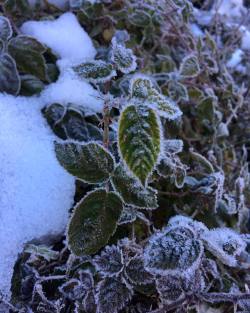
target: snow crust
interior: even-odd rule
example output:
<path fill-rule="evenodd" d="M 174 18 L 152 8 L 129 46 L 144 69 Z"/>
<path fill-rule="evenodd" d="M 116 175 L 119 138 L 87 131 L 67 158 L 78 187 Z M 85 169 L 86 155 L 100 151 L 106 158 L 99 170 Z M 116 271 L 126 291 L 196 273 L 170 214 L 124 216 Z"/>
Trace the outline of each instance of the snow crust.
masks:
<path fill-rule="evenodd" d="M 65 13 L 54 21 L 33 21 L 27 22 L 20 28 L 23 33 L 33 36 L 53 50 L 59 56 L 58 66 L 60 70 L 60 75 L 57 82 L 50 84 L 39 96 L 29 97 L 16 97 L 4 94 L 0 94 L 0 180 L 1 193 L 0 198 L 0 243 L 1 247 L 0 264 L 0 291 L 9 299 L 13 268 L 18 256 L 26 243 L 36 239 L 51 237 L 64 231 L 68 220 L 69 210 L 73 203 L 75 188 L 74 178 L 61 167 L 56 158 L 53 143 L 56 137 L 52 132 L 41 114 L 41 110 L 45 105 L 55 102 L 65 104 L 69 102 L 83 106 L 86 112 L 99 112 L 102 108 L 102 101 L 98 97 L 97 91 L 85 81 L 79 81 L 71 69 L 71 65 L 79 63 L 89 59 L 93 59 L 95 55 L 95 50 L 90 38 L 81 27 L 73 13 Z"/>

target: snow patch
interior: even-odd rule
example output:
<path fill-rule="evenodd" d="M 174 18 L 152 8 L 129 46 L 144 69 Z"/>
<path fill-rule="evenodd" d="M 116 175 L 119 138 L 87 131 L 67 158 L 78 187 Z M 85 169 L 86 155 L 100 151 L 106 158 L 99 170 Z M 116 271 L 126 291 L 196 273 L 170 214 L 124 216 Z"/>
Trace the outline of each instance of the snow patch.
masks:
<path fill-rule="evenodd" d="M 45 105 L 57 102 L 64 104 L 71 103 L 83 106 L 86 112 L 99 112 L 102 108 L 102 100 L 98 99 L 98 92 L 87 82 L 77 79 L 71 68 L 72 64 L 76 64 L 94 58 L 96 52 L 90 38 L 81 27 L 73 13 L 65 13 L 54 21 L 32 21 L 24 23 L 21 29 L 23 33 L 33 36 L 49 47 L 62 59 L 58 61 L 60 72 L 58 81 L 46 87 L 40 96 L 28 97 L 16 97 L 0 93 L 0 143 L 1 147 L 0 156 L 0 185 L 1 189 L 0 202 L 0 243 L 1 247 L 0 268 L 0 292 L 10 297 L 11 278 L 13 273 L 13 267 L 19 254 L 23 249 L 26 242 L 62 233 L 67 225 L 69 210 L 73 203 L 75 188 L 75 178 L 66 172 L 57 161 L 54 149 L 54 142 L 56 138 L 50 129 L 42 115 L 41 110 Z"/>
<path fill-rule="evenodd" d="M 62 59 L 70 61 L 72 63 L 80 63 L 87 59 L 92 59 L 95 57 L 96 51 L 90 38 L 80 25 L 77 19 L 73 13 L 67 12 L 69 13 L 62 14 L 58 19 L 51 21 L 29 21 L 24 23 L 21 28 L 21 32 L 27 35 L 33 36 L 39 41 L 47 46 L 52 49 L 53 52 Z"/>
<path fill-rule="evenodd" d="M 58 234 L 64 231 L 68 218 L 68 210 L 73 204 L 74 188 L 74 179 L 61 167 L 56 158 L 53 146 L 53 142 L 56 138 L 52 133 L 44 120 L 40 110 L 43 105 L 39 98 L 16 97 L 0 94 L 0 143 L 1 147 L 0 158 L 0 184 L 1 188 L 0 205 L 0 239 L 1 247 L 0 270 L 0 290 L 5 294 L 9 294 L 14 264 L 25 243 L 39 237 Z"/>

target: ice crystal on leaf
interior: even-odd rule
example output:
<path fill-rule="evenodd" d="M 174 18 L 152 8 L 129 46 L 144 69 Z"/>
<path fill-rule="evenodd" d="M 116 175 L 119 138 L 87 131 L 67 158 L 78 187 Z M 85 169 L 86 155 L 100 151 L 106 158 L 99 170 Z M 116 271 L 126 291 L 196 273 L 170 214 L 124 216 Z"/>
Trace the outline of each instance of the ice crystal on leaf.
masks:
<path fill-rule="evenodd" d="M 94 61 L 90 61 L 73 67 L 73 69 L 80 78 L 86 79 L 91 82 L 96 83 L 103 83 L 108 81 L 115 76 L 116 76 L 116 73 L 114 69 L 113 70 L 113 65 L 109 63 L 107 63 L 101 60 L 96 60 Z"/>
<path fill-rule="evenodd" d="M 131 298 L 133 294 L 132 288 L 119 277 L 107 277 L 98 283 L 97 288 L 96 300 L 97 306 L 97 313 L 116 313 L 120 310 L 125 307 L 125 306 Z"/>
<path fill-rule="evenodd" d="M 154 110 L 142 105 L 133 105 L 133 104 L 125 107 L 120 116 L 118 134 L 118 141 L 120 156 L 129 169 L 139 180 L 144 187 L 147 183 L 147 180 L 158 161 L 161 150 L 161 124 Z"/>
<path fill-rule="evenodd" d="M 101 254 L 96 256 L 93 261 L 96 268 L 98 272 L 99 272 L 104 276 L 112 277 L 113 276 L 117 276 L 123 269 L 123 257 L 122 252 L 119 247 L 112 245 L 114 246 L 106 246 L 104 250 Z"/>
<path fill-rule="evenodd" d="M 237 258 L 244 251 L 246 247 L 246 243 L 241 236 L 231 229 L 227 228 L 216 228 L 218 229 L 209 230 L 203 234 L 202 238 L 205 243 L 207 249 L 216 257 L 223 263 L 229 266 L 235 267 L 238 263 Z"/>
<path fill-rule="evenodd" d="M 132 284 L 139 285 L 147 284 L 152 283 L 153 279 L 152 275 L 144 269 L 144 262 L 142 256 L 134 256 L 136 257 L 131 258 L 127 264 L 126 265 L 125 274 L 126 276 Z"/>
<path fill-rule="evenodd" d="M 131 72 L 135 71 L 137 65 L 136 62 L 136 58 L 134 55 L 132 50 L 127 48 L 122 44 L 117 42 L 116 38 L 114 37 L 112 40 L 112 42 L 111 61 L 116 65 L 117 69 L 121 71 L 122 73 L 127 74 Z"/>
<path fill-rule="evenodd" d="M 168 227 L 162 231 L 157 233 L 151 237 L 148 244 L 145 249 L 144 254 L 145 267 L 150 273 L 162 275 L 174 274 L 187 276 L 191 274 L 199 267 L 203 253 L 203 245 L 201 241 L 197 239 L 193 230 L 193 229 L 187 226 L 178 226 L 174 227 Z"/>

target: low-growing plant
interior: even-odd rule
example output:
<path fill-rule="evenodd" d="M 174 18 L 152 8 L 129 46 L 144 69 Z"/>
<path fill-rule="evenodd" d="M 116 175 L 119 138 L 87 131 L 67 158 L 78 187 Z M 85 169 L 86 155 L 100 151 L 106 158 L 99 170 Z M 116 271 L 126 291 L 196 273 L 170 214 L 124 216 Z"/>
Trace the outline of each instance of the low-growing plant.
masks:
<path fill-rule="evenodd" d="M 250 255 L 249 216 L 249 178 L 247 152 L 249 129 L 244 127 L 249 119 L 249 109 L 244 107 L 249 97 L 242 78 L 234 79 L 225 66 L 216 38 L 218 29 L 205 30 L 204 36 L 197 38 L 189 31 L 188 26 L 193 20 L 193 4 L 187 0 L 169 0 L 164 1 L 105 1 L 93 5 L 79 1 L 71 1 L 72 9 L 78 13 L 78 18 L 87 28 L 96 23 L 92 36 L 100 45 L 96 59 L 71 67 L 79 78 L 92 84 L 104 103 L 102 114 L 86 116 L 84 110 L 71 103 L 66 106 L 59 103 L 53 103 L 44 108 L 43 113 L 49 124 L 58 137 L 54 145 L 57 159 L 67 172 L 76 177 L 76 204 L 72 211 L 66 233 L 66 239 L 58 244 L 57 252 L 46 247 L 29 245 L 16 268 L 16 279 L 13 296 L 16 306 L 31 312 L 62 312 L 87 313 L 148 312 L 153 313 L 176 312 L 230 312 L 245 313 L 250 311 L 249 274 Z M 20 89 L 20 81 L 14 59 L 22 72 L 26 72 L 25 62 L 18 63 L 18 52 L 15 47 L 33 39 L 17 37 L 12 38 L 9 21 L 2 16 L 5 31 L 0 36 L 9 54 L 3 53 L 4 65 L 8 60 L 15 72 L 16 81 L 6 87 L 0 78 L 0 88 L 16 95 Z M 37 61 L 43 62 L 43 47 L 36 45 L 34 53 Z M 31 73 L 29 68 L 28 73 L 44 80 L 45 72 Z M 222 44 L 225 49 L 230 49 L 222 35 Z"/>

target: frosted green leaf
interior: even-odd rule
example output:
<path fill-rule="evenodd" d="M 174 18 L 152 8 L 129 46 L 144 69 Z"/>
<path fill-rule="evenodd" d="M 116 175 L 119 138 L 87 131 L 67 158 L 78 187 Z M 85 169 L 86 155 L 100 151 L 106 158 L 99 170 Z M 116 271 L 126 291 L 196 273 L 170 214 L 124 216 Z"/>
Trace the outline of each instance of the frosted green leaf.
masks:
<path fill-rule="evenodd" d="M 28 244 L 25 248 L 24 252 L 26 253 L 30 253 L 33 256 L 37 256 L 42 257 L 48 261 L 54 260 L 58 258 L 59 254 L 59 252 L 53 250 L 45 245 L 40 245 Z"/>
<path fill-rule="evenodd" d="M 150 209 L 154 209 L 158 207 L 157 200 L 157 192 L 151 188 L 144 188 L 138 181 L 138 180 L 128 173 L 122 165 L 120 165 L 116 168 L 112 178 L 112 183 L 115 190 L 119 193 L 126 204 L 134 206 L 141 208 Z"/>
<path fill-rule="evenodd" d="M 107 63 L 101 60 L 93 60 L 95 61 L 91 61 L 83 63 L 77 66 L 73 67 L 73 69 L 80 78 L 86 79 L 90 81 L 90 82 L 99 83 L 103 83 L 108 81 L 113 78 L 116 74 L 115 70 L 113 69 L 113 65 L 109 63 Z"/>
<path fill-rule="evenodd" d="M 181 110 L 179 108 L 170 98 L 166 97 L 158 92 L 154 87 L 149 90 L 149 94 L 147 99 L 148 105 L 156 109 L 159 115 L 170 120 L 173 120 L 179 118 L 182 114 Z"/>
<path fill-rule="evenodd" d="M 71 174 L 88 183 L 100 183 L 104 182 L 108 180 L 110 175 L 114 169 L 114 161 L 112 156 L 104 147 L 99 144 L 95 142 L 91 142 L 86 144 L 82 144 L 75 142 L 68 141 L 60 143 L 55 142 L 55 149 L 57 158 L 61 165 Z"/>
<path fill-rule="evenodd" d="M 131 79 L 130 84 L 130 93 L 131 97 L 133 97 L 145 99 L 147 98 L 149 94 L 149 90 L 153 88 L 153 84 L 151 80 L 146 76 L 142 75 L 136 75 L 135 77 Z"/>
<path fill-rule="evenodd" d="M 246 247 L 246 243 L 238 233 L 229 228 L 218 228 L 211 230 L 204 233 L 203 234 L 202 238 L 205 243 L 206 248 L 216 257 L 223 263 L 229 266 L 234 267 L 238 265 L 237 257 L 239 257 Z"/>
<path fill-rule="evenodd" d="M 183 59 L 183 60 L 180 66 L 180 75 L 186 77 L 194 77 L 198 75 L 200 71 L 199 61 L 195 55 L 190 55 Z"/>
<path fill-rule="evenodd" d="M 141 27 L 145 27 L 151 23 L 151 16 L 144 10 L 140 10 L 136 9 L 129 17 L 129 19 L 130 23 L 136 26 Z"/>
<path fill-rule="evenodd" d="M 81 200 L 76 206 L 69 224 L 67 234 L 68 242 L 70 249 L 74 254 L 79 256 L 89 254 L 96 254 L 102 247 L 106 245 L 109 239 L 115 232 L 119 218 L 121 214 L 123 205 L 119 196 L 113 192 L 107 192 L 103 189 L 96 189 Z"/>
<path fill-rule="evenodd" d="M 141 105 L 128 105 L 123 111 L 120 116 L 118 134 L 118 143 L 121 157 L 129 169 L 140 181 L 144 185 L 145 185 L 149 176 L 152 172 L 156 164 L 157 164 L 161 149 L 161 132 L 160 123 L 155 112 L 151 108 Z"/>
<path fill-rule="evenodd" d="M 126 276 L 132 284 L 139 285 L 143 285 L 152 283 L 153 279 L 152 275 L 144 269 L 144 262 L 142 257 L 140 256 L 136 256 L 132 258 L 131 258 L 127 264 L 125 270 L 125 274 Z"/>
<path fill-rule="evenodd" d="M 9 40 L 12 36 L 13 33 L 11 25 L 9 19 L 3 16 L 0 16 L 0 39 L 4 41 L 5 41 Z"/>
<path fill-rule="evenodd" d="M 131 298 L 133 294 L 132 288 L 126 284 L 122 277 L 106 277 L 104 280 L 100 281 L 97 287 L 96 301 L 97 305 L 97 309 L 96 313 L 116 313 L 125 307 L 125 306 Z"/>
<path fill-rule="evenodd" d="M 164 150 L 166 153 L 175 154 L 180 153 L 183 149 L 183 142 L 182 140 L 174 139 L 167 139 L 169 140 L 164 140 Z"/>
<path fill-rule="evenodd" d="M 94 264 L 97 271 L 103 276 L 110 276 L 108 277 L 117 276 L 123 269 L 124 264 L 123 260 L 123 256 L 122 252 L 120 248 L 114 245 L 110 246 L 106 246 L 104 250 L 102 251 L 101 255 L 97 255 L 93 260 L 93 264 Z"/>
<path fill-rule="evenodd" d="M 16 66 L 15 62 L 11 56 L 9 54 L 5 53 L 1 53 L 0 56 L 0 92 L 5 92 L 10 94 L 17 95 L 20 89 L 20 79 Z"/>
<path fill-rule="evenodd" d="M 196 239 L 193 230 L 188 227 L 178 227 L 166 228 L 164 231 L 157 233 L 151 237 L 144 253 L 145 267 L 150 273 L 163 275 L 174 274 L 183 275 L 183 276 L 192 274 L 198 267 L 200 265 L 201 257 L 203 253 L 203 246 L 200 240 Z"/>
<path fill-rule="evenodd" d="M 115 38 L 113 38 L 112 43 L 112 51 L 111 58 L 112 62 L 114 62 L 116 66 L 122 73 L 127 74 L 133 71 L 135 71 L 137 65 L 136 62 L 136 58 L 132 50 L 127 48 L 123 45 L 122 44 L 118 44 Z"/>
<path fill-rule="evenodd" d="M 11 39 L 8 45 L 8 50 L 12 57 L 15 59 L 18 69 L 22 72 L 33 75 L 43 80 L 47 80 L 46 65 L 45 59 L 43 53 L 47 50 L 41 43 L 34 38 L 28 36 L 20 35 L 12 39 Z"/>
<path fill-rule="evenodd" d="M 118 223 L 118 225 L 126 224 L 128 223 L 132 223 L 136 220 L 137 216 L 137 209 L 135 207 L 131 207 L 127 206 L 129 207 L 124 207 Z"/>
<path fill-rule="evenodd" d="M 184 101 L 188 101 L 189 99 L 187 88 L 182 84 L 176 81 L 171 80 L 168 84 L 168 89 L 169 95 L 172 99 L 178 103 L 178 102 L 182 100 Z"/>

